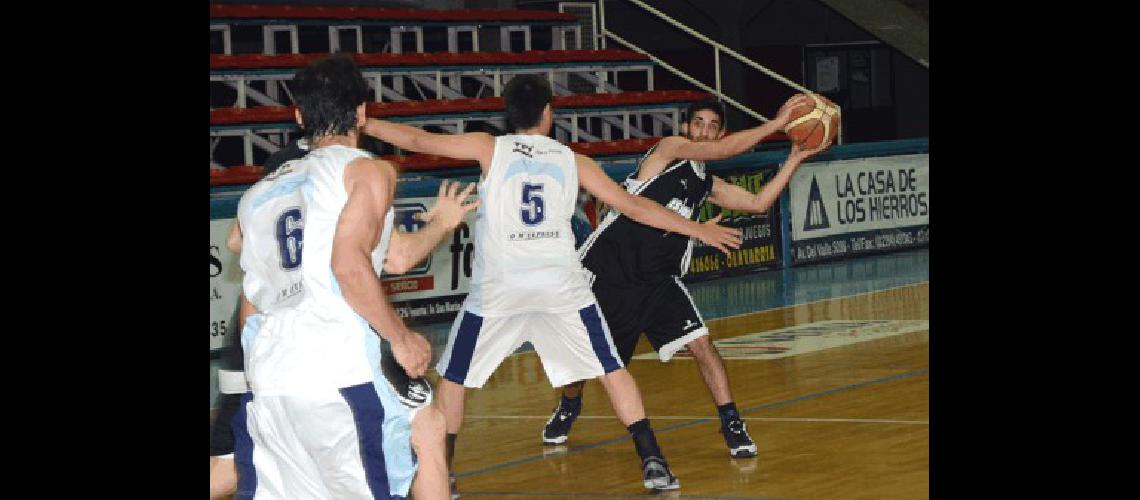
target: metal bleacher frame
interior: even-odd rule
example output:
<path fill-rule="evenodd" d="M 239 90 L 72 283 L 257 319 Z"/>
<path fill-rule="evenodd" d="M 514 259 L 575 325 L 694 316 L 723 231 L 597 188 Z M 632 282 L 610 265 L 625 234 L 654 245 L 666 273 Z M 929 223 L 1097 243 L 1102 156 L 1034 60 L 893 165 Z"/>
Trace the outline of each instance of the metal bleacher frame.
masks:
<path fill-rule="evenodd" d="M 274 38 L 276 32 L 285 31 L 290 33 L 293 53 L 299 50 L 297 31 L 299 26 L 327 26 L 331 45 L 340 30 L 352 29 L 361 35 L 365 26 L 389 27 L 390 33 L 389 50 L 393 53 L 402 53 L 404 49 L 403 33 L 414 33 L 416 52 L 423 52 L 424 28 L 445 28 L 450 52 L 459 52 L 458 34 L 463 32 L 472 34 L 474 51 L 479 51 L 479 35 L 481 29 L 498 28 L 503 51 L 513 51 L 510 34 L 518 32 L 523 34 L 523 44 L 520 50 L 529 51 L 532 45 L 532 27 L 550 28 L 555 49 L 566 49 L 565 33 L 575 33 L 575 39 L 581 39 L 581 29 L 576 21 L 545 21 L 491 20 L 469 21 L 460 20 L 440 21 L 422 21 L 371 19 L 352 19 L 234 18 L 221 17 L 210 19 L 211 31 L 222 31 L 227 39 L 231 29 L 237 26 L 262 26 L 263 54 L 277 54 Z M 361 40 L 357 50 L 362 51 L 364 46 Z M 231 54 L 232 50 L 226 50 L 225 54 Z"/>
<path fill-rule="evenodd" d="M 652 104 L 620 105 L 607 107 L 555 108 L 554 129 L 555 138 L 561 142 L 578 142 L 582 140 L 591 142 L 659 136 L 678 130 L 682 110 L 689 102 L 672 102 Z M 254 164 L 252 148 L 257 147 L 269 153 L 275 152 L 289 142 L 299 129 L 293 122 L 271 122 L 216 125 L 210 125 L 211 149 L 211 167 L 223 167 L 214 161 L 213 152 L 222 139 L 239 137 L 243 144 L 245 166 Z M 437 126 L 449 133 L 462 133 L 477 123 L 482 122 L 502 129 L 506 127 L 505 118 L 501 111 L 477 111 L 460 114 L 448 114 L 405 116 L 389 116 L 384 119 L 420 127 Z"/>
<path fill-rule="evenodd" d="M 410 92 L 418 90 L 420 100 L 428 98 L 425 90 L 431 92 L 436 99 L 482 97 L 487 89 L 496 97 L 501 95 L 502 85 L 512 77 L 521 74 L 545 74 L 552 85 L 555 95 L 572 95 L 568 81 L 573 76 L 594 85 L 595 93 L 620 92 L 620 88 L 609 82 L 611 73 L 615 80 L 620 72 L 644 72 L 647 81 L 646 90 L 654 90 L 653 62 L 646 61 L 607 61 L 531 64 L 429 66 L 361 66 L 361 74 L 372 84 L 375 102 L 408 100 L 417 97 Z M 237 90 L 237 95 L 233 106 L 246 108 L 250 98 L 260 105 L 277 106 L 290 104 L 280 98 L 279 90 L 285 89 L 285 83 L 293 77 L 297 68 L 270 68 L 266 69 L 211 69 L 209 81 L 223 84 Z M 482 85 L 474 95 L 463 95 L 462 82 L 464 78 L 471 78 Z"/>

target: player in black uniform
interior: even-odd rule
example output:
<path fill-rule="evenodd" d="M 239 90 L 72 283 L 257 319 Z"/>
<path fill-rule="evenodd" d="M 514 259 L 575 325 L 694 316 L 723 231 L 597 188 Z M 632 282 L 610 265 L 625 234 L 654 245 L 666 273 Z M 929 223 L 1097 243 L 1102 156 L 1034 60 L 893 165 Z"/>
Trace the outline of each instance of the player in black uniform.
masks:
<path fill-rule="evenodd" d="M 722 432 L 732 457 L 755 457 L 756 448 L 733 402 L 723 361 L 709 338 L 707 327 L 680 278 L 686 273 L 693 245 L 690 238 L 645 226 L 611 210 L 579 250 L 581 262 L 594 276 L 592 289 L 608 323 L 622 362 L 628 365 L 639 337 L 644 332 L 663 363 L 686 345 L 691 351 L 719 412 Z M 725 137 L 723 104 L 710 99 L 690 105 L 681 136 L 666 137 L 649 150 L 624 182 L 629 192 L 646 197 L 694 220 L 706 199 L 721 208 L 754 213 L 765 212 L 776 200 L 802 161 L 830 145 L 806 152 L 794 146 L 778 174 L 756 195 L 705 172 L 704 161 L 728 158 L 751 149 L 765 137 L 785 127 L 794 108 L 811 105 L 803 95 L 789 100 L 771 122 Z M 561 444 L 567 440 L 570 427 L 580 412 L 583 381 L 564 387 L 562 398 L 543 430 L 543 444 Z"/>

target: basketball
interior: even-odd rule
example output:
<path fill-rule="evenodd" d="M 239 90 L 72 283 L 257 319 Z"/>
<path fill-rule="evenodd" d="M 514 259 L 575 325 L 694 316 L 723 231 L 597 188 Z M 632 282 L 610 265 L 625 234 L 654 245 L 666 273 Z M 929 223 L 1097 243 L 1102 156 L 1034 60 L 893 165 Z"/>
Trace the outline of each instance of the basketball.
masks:
<path fill-rule="evenodd" d="M 788 102 L 797 97 L 806 95 L 810 100 L 814 102 L 814 106 L 800 106 L 794 110 L 788 123 L 783 130 L 788 136 L 789 140 L 803 149 L 815 149 L 825 142 L 834 138 L 838 135 L 840 126 L 840 115 L 838 107 L 824 96 L 816 94 L 809 93 L 807 94 L 797 94 L 791 97 Z"/>

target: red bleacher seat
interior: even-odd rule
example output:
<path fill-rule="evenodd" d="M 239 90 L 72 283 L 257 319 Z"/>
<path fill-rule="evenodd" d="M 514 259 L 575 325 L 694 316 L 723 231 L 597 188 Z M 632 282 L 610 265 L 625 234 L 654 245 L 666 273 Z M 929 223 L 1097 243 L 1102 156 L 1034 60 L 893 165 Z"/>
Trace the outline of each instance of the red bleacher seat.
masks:
<path fill-rule="evenodd" d="M 570 14 L 532 10 L 462 9 L 449 10 L 375 7 L 350 7 L 316 6 L 210 4 L 210 18 L 253 19 L 318 19 L 341 20 L 399 21 L 469 22 L 486 21 L 541 22 L 545 21 L 576 22 L 577 18 Z"/>
<path fill-rule="evenodd" d="M 244 108 L 228 107 L 216 109 L 210 112 L 210 125 L 227 125 L 232 124 L 290 122 L 294 121 L 294 107 L 290 106 L 259 106 L 261 107 Z"/>
<path fill-rule="evenodd" d="M 577 153 L 589 156 L 600 156 L 624 154 L 638 154 L 644 152 L 661 140 L 661 137 L 650 137 L 638 139 L 627 139 L 607 141 L 591 142 L 583 142 L 571 143 L 569 148 Z"/>
<path fill-rule="evenodd" d="M 412 100 L 389 102 L 368 102 L 366 110 L 369 117 L 409 116 L 439 114 L 460 114 L 474 112 L 503 111 L 505 107 L 502 97 L 487 97 L 443 100 Z M 691 102 L 709 97 L 707 93 L 696 91 L 676 90 L 666 91 L 626 92 L 611 94 L 584 94 L 553 97 L 554 108 L 612 107 L 617 106 Z M 231 124 L 293 122 L 293 106 L 261 106 L 249 108 L 220 108 L 210 112 L 210 125 L 226 125 Z"/>
<path fill-rule="evenodd" d="M 544 61 L 556 63 L 581 62 L 614 61 L 648 61 L 649 57 L 643 54 L 636 52 L 622 49 L 588 50 L 562 50 L 540 51 L 532 51 L 543 55 Z"/>
<path fill-rule="evenodd" d="M 251 184 L 262 178 L 264 170 L 263 166 L 237 166 L 226 168 L 211 168 L 210 186 L 230 185 Z"/>
<path fill-rule="evenodd" d="M 647 61 L 648 57 L 632 51 L 617 49 L 602 50 L 568 50 L 532 51 L 517 53 L 499 52 L 439 53 L 404 53 L 400 54 L 384 53 L 355 53 L 351 56 L 361 66 L 447 66 L 470 65 L 497 65 L 621 61 Z M 255 54 L 211 54 L 210 69 L 300 68 L 329 54 L 310 53 L 269 55 Z"/>

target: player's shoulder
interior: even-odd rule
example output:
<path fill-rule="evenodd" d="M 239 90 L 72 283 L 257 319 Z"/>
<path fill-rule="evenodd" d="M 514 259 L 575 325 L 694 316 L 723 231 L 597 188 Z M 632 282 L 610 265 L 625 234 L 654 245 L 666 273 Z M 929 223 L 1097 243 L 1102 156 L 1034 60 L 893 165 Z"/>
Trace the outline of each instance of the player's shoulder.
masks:
<path fill-rule="evenodd" d="M 672 160 L 675 150 L 679 147 L 692 142 L 691 140 L 683 136 L 677 135 L 664 137 L 652 148 L 651 156 L 668 156 L 667 160 Z"/>
<path fill-rule="evenodd" d="M 386 180 L 390 180 L 395 178 L 397 174 L 396 166 L 391 162 L 382 158 L 365 156 L 361 156 L 349 162 L 345 169 L 353 172 L 357 175 L 369 177 L 380 176 Z"/>
<path fill-rule="evenodd" d="M 365 156 L 361 156 L 350 161 L 345 167 L 343 178 L 346 191 L 351 191 L 358 185 L 370 186 L 385 190 L 394 189 L 397 173 L 395 166 L 387 160 Z"/>
<path fill-rule="evenodd" d="M 489 144 L 493 144 L 496 140 L 496 136 L 486 132 L 480 131 L 466 132 L 464 135 Z"/>
<path fill-rule="evenodd" d="M 682 136 L 669 136 L 663 138 L 652 147 L 642 162 L 666 164 L 670 163 L 677 159 L 677 149 L 691 142 L 689 139 Z"/>

